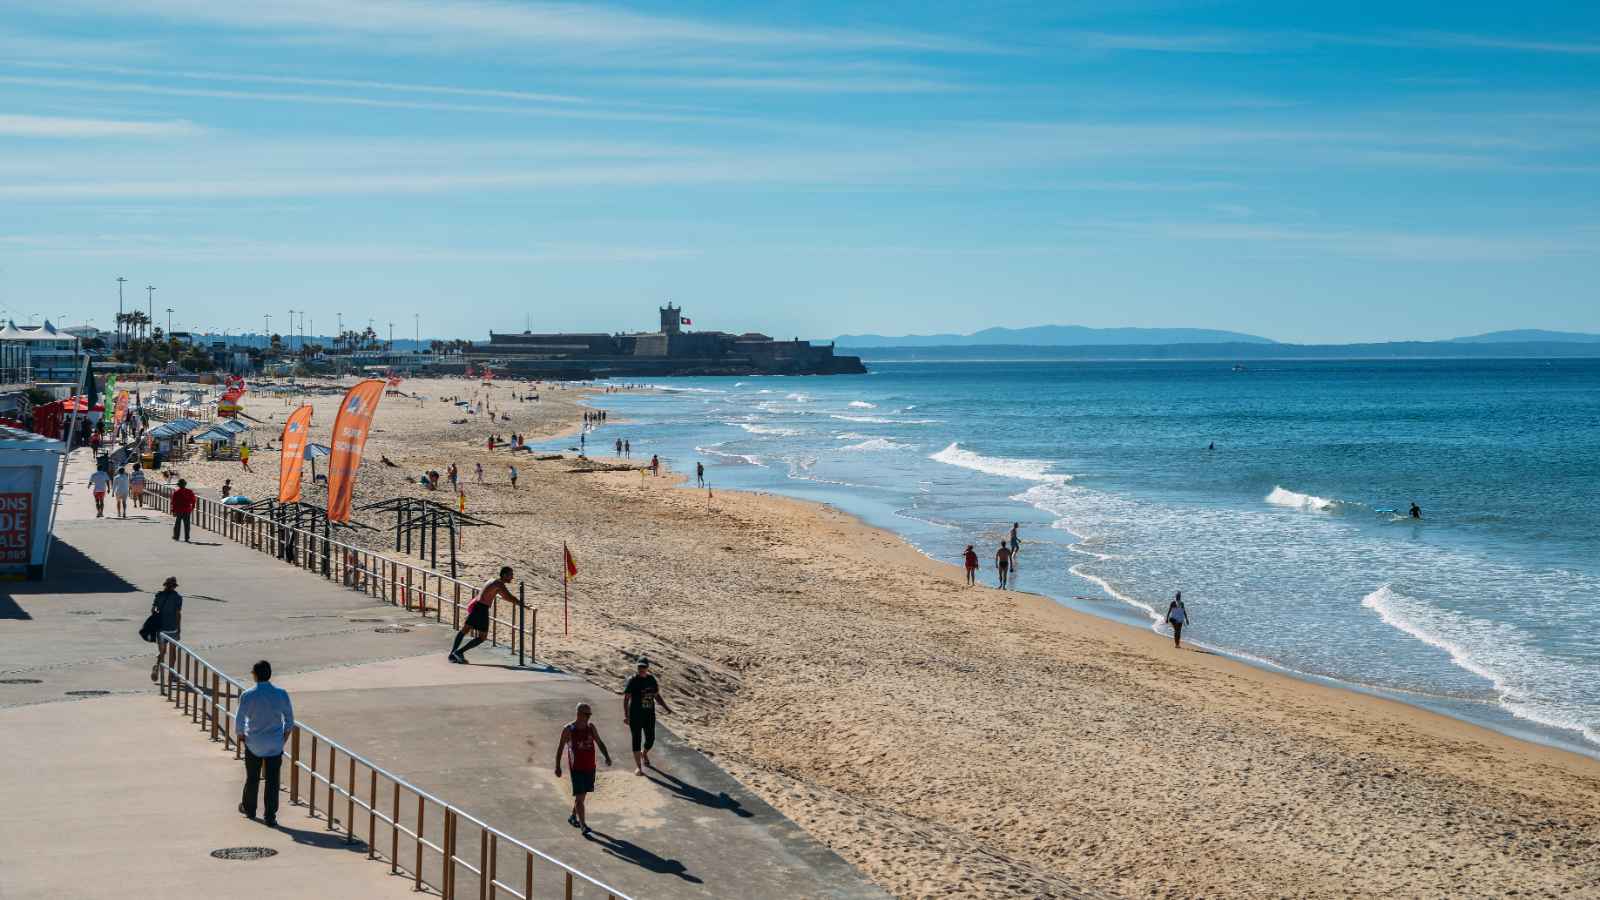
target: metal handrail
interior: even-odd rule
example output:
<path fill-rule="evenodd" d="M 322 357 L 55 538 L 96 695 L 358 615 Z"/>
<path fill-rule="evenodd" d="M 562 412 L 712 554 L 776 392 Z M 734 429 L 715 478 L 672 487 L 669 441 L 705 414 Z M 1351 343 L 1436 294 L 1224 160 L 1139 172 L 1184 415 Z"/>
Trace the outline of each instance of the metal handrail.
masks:
<path fill-rule="evenodd" d="M 291 805 L 301 805 L 301 773 L 308 777 L 306 804 L 309 816 L 326 820 L 328 831 L 340 831 L 337 804 L 342 798 L 345 804 L 343 823 L 347 844 L 357 841 L 356 808 L 367 811 L 366 845 L 369 859 L 390 862 L 391 872 L 409 875 L 419 891 L 427 884 L 446 900 L 465 898 L 456 876 L 462 868 L 479 879 L 477 897 L 495 900 L 502 892 L 519 900 L 532 900 L 534 861 L 551 864 L 563 871 L 563 896 L 571 900 L 576 886 L 603 893 L 607 900 L 633 900 L 628 895 L 518 839 L 405 780 L 308 725 L 296 721 L 284 748 L 290 762 L 289 792 Z M 239 759 L 245 744 L 237 735 L 236 702 L 246 687 L 171 636 L 160 635 L 159 691 Z M 498 863 L 502 847 L 522 856 L 524 880 L 520 889 L 497 879 Z M 462 821 L 479 829 L 478 863 L 459 855 L 457 836 Z M 425 835 L 429 804 L 442 812 L 440 844 L 428 839 Z M 401 820 L 401 793 L 416 798 L 415 828 L 407 827 Z M 436 881 L 427 878 L 424 849 L 438 855 L 441 869 Z M 379 808 L 378 781 L 389 784 L 392 801 L 388 815 Z M 410 866 L 401 861 L 400 834 L 406 835 L 414 847 Z M 356 790 L 356 768 L 366 769 L 368 793 L 364 801 Z M 389 853 L 379 849 L 378 822 L 390 830 Z M 338 784 L 339 756 L 345 757 L 346 785 Z M 302 752 L 302 735 L 310 735 L 311 752 L 308 763 Z M 327 789 L 321 817 L 317 809 L 319 785 Z M 327 751 L 327 775 L 319 769 L 319 750 Z"/>
<path fill-rule="evenodd" d="M 259 514 L 225 505 L 209 498 L 197 497 L 191 525 L 220 535 L 381 600 L 427 616 L 431 612 L 440 623 L 447 603 L 452 611 L 452 627 L 461 628 L 464 609 L 478 590 L 469 582 L 331 538 L 322 533 L 294 527 Z M 536 659 L 538 632 L 538 607 L 528 607 L 524 582 L 510 620 L 491 612 L 489 634 L 490 646 L 500 646 L 502 629 L 510 633 L 506 643 L 518 652 L 519 662 Z M 174 485 L 151 482 L 144 492 L 159 512 L 170 512 L 170 498 Z"/>

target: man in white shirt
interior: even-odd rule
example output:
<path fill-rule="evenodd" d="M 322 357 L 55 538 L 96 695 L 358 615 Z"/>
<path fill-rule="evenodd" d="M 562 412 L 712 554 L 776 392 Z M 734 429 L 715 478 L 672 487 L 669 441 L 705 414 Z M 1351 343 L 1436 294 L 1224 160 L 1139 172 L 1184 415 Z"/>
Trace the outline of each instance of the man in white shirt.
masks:
<path fill-rule="evenodd" d="M 119 468 L 111 483 L 111 492 L 116 502 L 117 516 L 121 518 L 127 518 L 127 503 L 131 488 L 130 477 L 124 469 Z"/>
<path fill-rule="evenodd" d="M 104 470 L 98 469 L 91 475 L 88 482 L 92 492 L 96 510 L 96 517 L 103 517 L 105 495 L 111 480 Z"/>
<path fill-rule="evenodd" d="M 254 665 L 252 671 L 256 684 L 241 695 L 236 715 L 237 732 L 245 744 L 246 780 L 239 812 L 254 821 L 256 817 L 257 796 L 262 767 L 267 770 L 264 799 L 264 822 L 270 827 L 276 827 L 282 757 L 285 741 L 295 728 L 291 701 L 287 692 L 270 683 L 272 671 L 269 661 L 261 660 Z"/>

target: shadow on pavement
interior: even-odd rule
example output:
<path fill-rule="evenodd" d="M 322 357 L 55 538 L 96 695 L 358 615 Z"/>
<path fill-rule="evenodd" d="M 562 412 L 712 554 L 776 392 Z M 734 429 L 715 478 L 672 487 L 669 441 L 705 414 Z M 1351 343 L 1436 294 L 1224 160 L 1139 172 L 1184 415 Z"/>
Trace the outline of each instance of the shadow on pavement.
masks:
<path fill-rule="evenodd" d="M 139 588 L 94 561 L 76 548 L 57 537 L 53 537 L 45 579 L 39 581 L 10 583 L 0 590 L 0 595 L 63 594 L 92 594 L 138 592 Z M 0 613 L 0 618 L 28 618 L 25 612 L 19 616 Z M 0 600 L 0 609 L 4 608 L 5 602 Z"/>
<path fill-rule="evenodd" d="M 702 884 L 703 880 L 689 873 L 684 865 L 676 860 L 664 858 L 627 840 L 616 838 L 598 830 L 591 830 L 584 838 L 599 844 L 608 854 L 657 874 L 674 875 L 692 884 Z"/>
<path fill-rule="evenodd" d="M 349 852 L 359 852 L 363 854 L 367 853 L 367 845 L 359 839 L 347 842 L 345 836 L 337 832 L 303 829 L 286 826 L 280 821 L 274 830 L 280 831 L 291 838 L 296 844 L 321 849 L 341 850 Z"/>
<path fill-rule="evenodd" d="M 688 783 L 651 765 L 651 773 L 647 774 L 648 780 L 666 789 L 678 797 L 714 809 L 725 809 L 742 818 L 751 818 L 754 814 L 743 808 L 741 804 L 723 791 L 715 794 Z"/>

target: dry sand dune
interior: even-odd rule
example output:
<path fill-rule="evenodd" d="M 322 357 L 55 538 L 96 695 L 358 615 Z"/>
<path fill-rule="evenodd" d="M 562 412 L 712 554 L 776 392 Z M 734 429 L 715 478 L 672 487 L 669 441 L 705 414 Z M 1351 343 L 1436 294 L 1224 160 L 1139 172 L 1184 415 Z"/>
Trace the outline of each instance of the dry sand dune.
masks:
<path fill-rule="evenodd" d="M 468 575 L 481 578 L 502 562 L 514 564 L 542 596 L 541 656 L 616 689 L 640 652 L 652 656 L 678 715 L 665 720 L 769 801 L 898 896 L 1069 897 L 1077 890 L 1123 896 L 1342 897 L 1600 896 L 1600 764 L 1388 701 L 1301 682 L 1200 652 L 1174 650 L 1165 638 L 1069 611 L 1038 597 L 962 587 L 959 572 L 833 510 L 770 496 L 677 490 L 672 479 L 625 473 L 576 474 L 571 460 L 538 462 L 519 454 L 520 491 L 506 484 L 507 453 L 484 451 L 487 433 L 549 435 L 574 427 L 576 392 L 543 388 L 543 404 L 511 403 L 512 385 L 496 385 L 492 403 L 513 421 L 451 425 L 460 414 L 437 397 L 483 390 L 468 381 L 406 382 L 430 400 L 384 399 L 358 484 L 358 502 L 424 492 L 404 479 L 453 461 L 461 467 L 471 511 L 506 527 L 471 531 L 462 557 Z M 235 463 L 180 463 L 194 483 L 215 488 L 226 475 L 246 495 L 268 496 L 276 482 L 277 454 L 260 451 L 249 475 Z M 560 636 L 559 552 L 566 540 L 579 558 L 570 638 Z M 247 411 L 282 422 L 290 407 L 259 399 Z M 325 441 L 335 400 L 319 400 L 314 434 Z M 480 461 L 491 484 L 472 483 Z"/>

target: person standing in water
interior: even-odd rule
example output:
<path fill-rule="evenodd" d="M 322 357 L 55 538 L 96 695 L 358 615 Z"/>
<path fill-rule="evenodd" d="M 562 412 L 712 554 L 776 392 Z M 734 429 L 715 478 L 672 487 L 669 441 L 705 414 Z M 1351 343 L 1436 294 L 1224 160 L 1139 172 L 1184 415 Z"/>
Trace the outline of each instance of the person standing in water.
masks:
<path fill-rule="evenodd" d="M 1411 518 L 1420 520 L 1422 517 L 1420 507 L 1413 501 L 1411 504 L 1409 513 Z"/>
<path fill-rule="evenodd" d="M 1178 591 L 1170 604 L 1166 613 L 1166 620 L 1172 628 L 1175 648 L 1181 649 L 1181 633 L 1187 621 L 1187 612 L 1182 599 L 1181 591 Z"/>
<path fill-rule="evenodd" d="M 1008 578 L 1011 567 L 1011 552 L 1007 544 L 1003 540 L 999 546 L 995 558 L 998 575 L 998 587 L 1003 590 L 1008 589 Z"/>
<path fill-rule="evenodd" d="M 1010 562 L 1010 570 L 1015 573 L 1017 566 L 1017 556 L 1020 550 L 1019 523 L 1014 522 L 1009 534 Z"/>
<path fill-rule="evenodd" d="M 976 574 L 980 565 L 979 559 L 973 545 L 968 544 L 963 554 L 963 558 L 966 575 L 966 582 L 968 586 L 974 586 L 976 583 Z"/>

